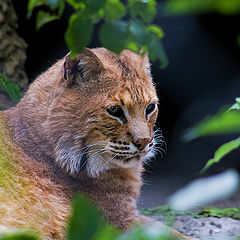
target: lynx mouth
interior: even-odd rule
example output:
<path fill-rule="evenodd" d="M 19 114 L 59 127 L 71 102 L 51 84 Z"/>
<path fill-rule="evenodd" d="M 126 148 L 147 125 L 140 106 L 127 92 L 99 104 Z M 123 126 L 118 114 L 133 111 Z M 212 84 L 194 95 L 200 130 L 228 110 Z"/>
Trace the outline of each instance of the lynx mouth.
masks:
<path fill-rule="evenodd" d="M 136 160 L 140 160 L 140 156 L 139 155 L 135 155 L 135 156 L 128 157 L 124 156 L 114 156 L 114 159 L 119 160 L 121 160 L 126 163 L 134 159 Z"/>

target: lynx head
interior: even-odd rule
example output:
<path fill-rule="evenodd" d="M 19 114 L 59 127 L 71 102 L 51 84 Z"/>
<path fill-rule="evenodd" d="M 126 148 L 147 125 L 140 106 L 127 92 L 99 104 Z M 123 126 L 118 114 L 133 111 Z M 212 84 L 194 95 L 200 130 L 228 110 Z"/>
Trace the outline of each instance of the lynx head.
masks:
<path fill-rule="evenodd" d="M 48 120 L 48 124 L 52 134 L 50 138 L 55 145 L 54 149 L 56 161 L 71 174 L 76 175 L 79 171 L 86 170 L 91 176 L 96 176 L 100 173 L 113 168 L 132 168 L 137 165 L 141 164 L 154 155 L 154 147 L 159 139 L 154 138 L 153 128 L 157 117 L 158 109 L 158 100 L 155 89 L 152 82 L 149 60 L 147 55 L 141 56 L 129 50 L 124 50 L 119 56 L 103 48 L 96 49 L 87 49 L 75 59 L 71 59 L 69 55 L 66 56 L 64 62 L 62 70 L 62 92 L 51 108 Z"/>

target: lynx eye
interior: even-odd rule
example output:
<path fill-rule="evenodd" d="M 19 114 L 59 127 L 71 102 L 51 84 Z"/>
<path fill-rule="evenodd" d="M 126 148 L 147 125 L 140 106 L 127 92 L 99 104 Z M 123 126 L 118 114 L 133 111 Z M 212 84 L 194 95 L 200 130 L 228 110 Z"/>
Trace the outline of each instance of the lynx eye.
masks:
<path fill-rule="evenodd" d="M 146 108 L 146 116 L 150 115 L 155 109 L 155 104 L 149 104 Z"/>
<path fill-rule="evenodd" d="M 117 106 L 113 106 L 109 108 L 108 107 L 107 111 L 109 114 L 117 118 L 120 118 L 121 120 L 125 118 L 124 112 L 123 111 L 121 107 Z"/>

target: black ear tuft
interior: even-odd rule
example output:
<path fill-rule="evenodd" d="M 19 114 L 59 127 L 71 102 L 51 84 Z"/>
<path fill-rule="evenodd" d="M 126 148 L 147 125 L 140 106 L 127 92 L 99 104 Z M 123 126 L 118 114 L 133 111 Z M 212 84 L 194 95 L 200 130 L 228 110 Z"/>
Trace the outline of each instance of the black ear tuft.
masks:
<path fill-rule="evenodd" d="M 70 87 L 78 83 L 78 84 L 89 81 L 92 79 L 96 79 L 99 75 L 104 69 L 102 62 L 100 60 L 95 53 L 91 50 L 87 48 L 86 47 L 85 51 L 80 54 L 77 58 L 73 59 L 71 58 L 70 53 L 66 55 L 64 65 L 63 75 L 64 77 L 64 84 L 66 87 Z"/>

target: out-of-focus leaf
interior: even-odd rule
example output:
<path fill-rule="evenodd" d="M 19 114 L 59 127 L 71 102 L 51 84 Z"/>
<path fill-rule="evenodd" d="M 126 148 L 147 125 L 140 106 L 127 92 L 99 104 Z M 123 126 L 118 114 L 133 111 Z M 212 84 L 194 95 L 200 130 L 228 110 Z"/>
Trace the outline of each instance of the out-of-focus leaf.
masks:
<path fill-rule="evenodd" d="M 37 234 L 38 233 L 36 233 L 32 231 L 28 231 L 20 230 L 22 231 L 17 231 L 15 232 L 2 235 L 2 237 L 0 234 L 0 239 L 3 240 L 40 240 L 40 239 Z"/>
<path fill-rule="evenodd" d="M 199 217 L 215 217 L 219 218 L 226 217 L 231 217 L 229 218 L 240 220 L 240 209 L 236 208 L 230 208 L 220 209 L 213 207 L 205 207 L 207 208 L 203 208 L 200 212 L 198 212 Z"/>
<path fill-rule="evenodd" d="M 229 110 L 240 110 L 240 98 L 237 98 L 235 99 L 236 103 L 231 106 Z"/>
<path fill-rule="evenodd" d="M 115 240 L 177 240 L 176 237 L 171 235 L 170 231 L 159 222 L 152 222 L 150 223 L 145 225 L 145 226 L 133 228 L 131 231 L 124 233 L 119 237 Z"/>
<path fill-rule="evenodd" d="M 109 22 L 112 21 L 117 20 L 121 18 L 126 15 L 126 9 L 122 2 L 118 0 L 107 0 L 105 4 L 103 9 L 104 13 L 105 20 Z"/>
<path fill-rule="evenodd" d="M 141 46 L 147 44 L 148 42 L 148 35 L 146 35 L 146 28 L 142 21 L 138 20 L 133 20 L 131 21 L 130 21 L 128 26 L 129 32 L 131 35 L 131 39 L 133 39 L 133 41 L 137 43 Z"/>
<path fill-rule="evenodd" d="M 66 0 L 66 2 L 72 6 L 75 10 L 84 9 L 85 9 L 86 5 L 80 0 Z"/>
<path fill-rule="evenodd" d="M 50 7 L 50 8 L 54 9 L 58 8 L 61 1 L 62 0 L 45 0 L 46 2 Z"/>
<path fill-rule="evenodd" d="M 38 11 L 36 18 L 36 29 L 39 30 L 43 25 L 52 21 L 60 19 L 59 18 L 59 16 L 55 15 L 51 15 L 51 13 L 50 12 L 42 11 Z"/>
<path fill-rule="evenodd" d="M 99 231 L 96 239 L 97 240 L 115 240 L 119 235 L 120 237 L 121 232 L 118 230 L 120 229 L 118 229 L 113 226 L 109 225 L 106 225 L 100 229 L 100 233 Z"/>
<path fill-rule="evenodd" d="M 100 34 L 99 34 L 102 45 L 111 50 L 117 53 L 120 53 L 122 49 L 123 49 L 126 47 L 126 43 L 128 36 L 127 23 L 123 21 L 119 20 L 117 20 L 115 21 L 103 24 L 100 30 Z"/>
<path fill-rule="evenodd" d="M 156 1 L 154 0 L 129 0 L 129 6 L 132 17 L 136 17 L 138 16 L 142 17 L 143 20 L 148 23 L 152 22 L 152 21 L 155 17 L 157 12 L 156 5 Z"/>
<path fill-rule="evenodd" d="M 131 50 L 137 53 L 139 52 L 139 48 L 137 44 L 134 42 L 129 41 L 129 42 L 126 43 L 126 48 Z"/>
<path fill-rule="evenodd" d="M 94 27 L 93 24 L 92 20 L 88 18 L 81 12 L 77 12 L 70 17 L 69 24 L 67 30 L 65 34 L 65 38 L 68 48 L 73 52 L 71 53 L 72 57 L 74 57 L 78 55 L 91 41 L 92 36 Z"/>
<path fill-rule="evenodd" d="M 202 178 L 195 180 L 182 189 L 179 190 L 175 193 L 169 198 L 169 203 L 174 210 L 179 211 L 184 211 L 215 202 L 229 197 L 233 195 L 237 191 L 239 187 L 240 181 L 237 171 L 233 170 L 228 170 L 220 174 L 216 175 L 210 177 Z"/>
<path fill-rule="evenodd" d="M 209 135 L 221 134 L 232 133 L 240 132 L 240 111 L 233 110 L 229 111 L 224 110 L 211 117 L 207 117 L 207 118 L 188 130 L 187 131 L 183 137 L 183 140 L 188 141 L 190 141 L 196 138 Z"/>
<path fill-rule="evenodd" d="M 210 11 L 212 6 L 212 0 L 193 0 L 195 1 L 187 0 L 170 0 L 165 3 L 165 8 L 164 10 L 171 14 L 185 14 L 198 13 Z"/>
<path fill-rule="evenodd" d="M 21 98 L 20 90 L 19 86 L 15 83 L 8 80 L 6 76 L 2 74 L 0 74 L 0 88 L 2 88 L 2 90 L 6 92 L 13 101 L 18 102 Z"/>
<path fill-rule="evenodd" d="M 236 14 L 240 12 L 240 1 L 238 0 L 193 0 L 195 1 L 189 0 L 170 0 L 165 3 L 165 11 L 172 14 L 192 14 L 199 13 L 214 12 L 218 12 L 225 15 L 234 14 Z"/>
<path fill-rule="evenodd" d="M 147 31 L 149 31 L 155 33 L 158 38 L 160 39 L 164 37 L 164 33 L 161 27 L 160 27 L 156 25 L 150 25 L 146 27 Z"/>
<path fill-rule="evenodd" d="M 162 44 L 156 36 L 152 36 L 152 39 L 149 45 L 149 55 L 151 60 L 154 61 L 159 60 L 160 62 L 160 68 L 163 69 L 167 67 L 168 63 L 168 59 L 164 48 Z"/>
<path fill-rule="evenodd" d="M 87 7 L 89 12 L 90 11 L 95 12 L 102 8 L 105 4 L 106 0 L 82 0 L 83 4 L 84 2 Z"/>
<path fill-rule="evenodd" d="M 240 1 L 238 0 L 214 0 L 212 6 L 213 4 L 213 9 L 218 12 L 222 14 L 227 15 L 238 14 L 240 11 Z"/>
<path fill-rule="evenodd" d="M 219 162 L 222 158 L 234 150 L 240 147 L 240 138 L 238 138 L 236 139 L 224 144 L 220 147 L 218 149 L 215 153 L 213 158 L 209 160 L 208 161 L 206 165 L 201 172 L 202 173 L 204 172 L 210 167 L 214 164 Z"/>
<path fill-rule="evenodd" d="M 74 197 L 73 202 L 73 212 L 69 223 L 68 232 L 68 239 L 71 240 L 81 240 L 79 239 L 87 240 L 91 240 L 96 239 L 97 236 L 101 228 L 102 229 L 105 225 L 105 223 L 101 214 L 94 204 L 90 202 L 91 201 L 82 196 L 78 195 Z"/>
<path fill-rule="evenodd" d="M 30 18 L 32 14 L 32 12 L 34 9 L 35 8 L 46 4 L 46 1 L 44 0 L 29 0 L 27 9 L 28 9 L 27 17 Z"/>

